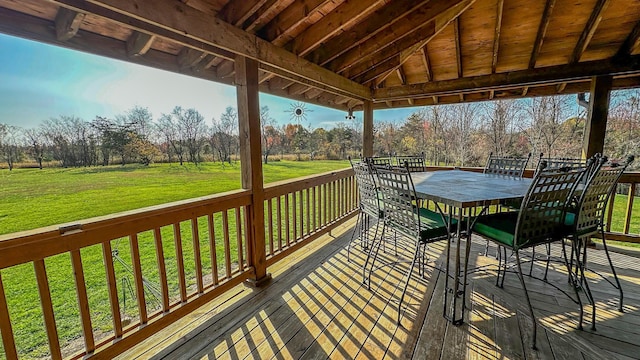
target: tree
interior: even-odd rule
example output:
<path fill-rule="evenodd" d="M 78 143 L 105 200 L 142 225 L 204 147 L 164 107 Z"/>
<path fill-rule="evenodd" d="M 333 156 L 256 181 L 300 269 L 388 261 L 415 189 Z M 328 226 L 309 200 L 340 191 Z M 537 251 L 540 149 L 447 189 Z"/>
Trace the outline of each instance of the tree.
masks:
<path fill-rule="evenodd" d="M 220 120 L 212 119 L 212 126 L 209 140 L 212 148 L 218 153 L 218 159 L 222 162 L 227 162 L 231 163 L 231 155 L 236 152 L 238 145 L 238 118 L 236 109 L 232 107 L 227 107 L 224 113 L 221 115 Z"/>
<path fill-rule="evenodd" d="M 10 171 L 14 169 L 15 163 L 19 158 L 19 138 L 20 128 L 10 125 L 0 123 L 0 157 L 2 157 L 7 164 Z"/>
<path fill-rule="evenodd" d="M 268 106 L 262 106 L 260 112 L 261 129 L 262 149 L 262 153 L 265 165 L 268 161 L 268 156 L 272 153 L 273 149 L 277 147 L 281 140 L 281 136 L 277 128 L 275 127 L 276 123 L 275 119 L 270 116 Z"/>
<path fill-rule="evenodd" d="M 190 162 L 197 164 L 200 162 L 200 154 L 204 140 L 204 135 L 206 132 L 206 126 L 204 122 L 204 117 L 196 110 L 192 108 L 186 109 L 186 110 L 179 106 L 176 106 L 172 112 L 171 115 L 177 131 L 178 140 L 186 151 Z"/>
<path fill-rule="evenodd" d="M 162 114 L 156 126 L 158 131 L 163 139 L 165 146 L 163 146 L 166 150 L 169 163 L 172 163 L 172 154 L 176 155 L 180 165 L 183 165 L 184 159 L 184 148 L 180 138 L 180 133 L 176 122 L 171 114 Z"/>
<path fill-rule="evenodd" d="M 39 169 L 43 169 L 43 162 L 45 146 L 45 138 L 41 131 L 37 129 L 27 129 L 24 133 L 26 143 L 29 149 L 29 152 L 32 157 L 38 164 Z"/>
<path fill-rule="evenodd" d="M 514 123 L 518 123 L 521 118 L 522 113 L 520 103 L 515 100 L 499 100 L 487 103 L 486 102 L 483 127 L 485 136 L 489 144 L 489 151 L 498 156 L 513 155 L 522 155 L 521 149 L 514 149 L 515 135 Z"/>
<path fill-rule="evenodd" d="M 129 140 L 124 148 L 128 158 L 139 162 L 144 165 L 148 165 L 153 162 L 154 157 L 161 155 L 159 151 L 154 144 L 153 144 L 148 140 L 141 137 L 134 132 L 131 132 L 128 134 Z"/>

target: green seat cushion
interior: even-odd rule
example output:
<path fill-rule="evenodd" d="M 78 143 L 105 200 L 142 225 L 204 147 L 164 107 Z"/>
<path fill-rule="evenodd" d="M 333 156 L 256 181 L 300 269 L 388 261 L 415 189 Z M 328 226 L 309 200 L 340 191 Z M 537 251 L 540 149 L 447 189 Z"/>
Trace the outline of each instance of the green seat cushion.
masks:
<path fill-rule="evenodd" d="M 569 235 L 573 235 L 575 230 L 576 214 L 572 212 L 567 212 L 564 219 L 565 230 Z M 591 234 L 597 232 L 598 228 L 597 226 L 591 226 L 591 227 L 580 229 L 577 234 L 578 237 L 588 234 Z"/>
<path fill-rule="evenodd" d="M 518 214 L 517 212 L 507 212 L 505 213 L 497 213 L 479 217 L 473 227 L 473 231 L 481 235 L 513 248 L 514 242 L 514 236 Z"/>
<path fill-rule="evenodd" d="M 446 236 L 449 231 L 445 222 L 439 212 L 437 212 L 424 208 L 418 208 L 418 213 L 420 217 L 420 222 L 421 226 L 420 237 L 420 242 L 427 242 L 434 241 Z M 453 226 L 457 224 L 457 220 L 452 218 L 451 225 Z"/>

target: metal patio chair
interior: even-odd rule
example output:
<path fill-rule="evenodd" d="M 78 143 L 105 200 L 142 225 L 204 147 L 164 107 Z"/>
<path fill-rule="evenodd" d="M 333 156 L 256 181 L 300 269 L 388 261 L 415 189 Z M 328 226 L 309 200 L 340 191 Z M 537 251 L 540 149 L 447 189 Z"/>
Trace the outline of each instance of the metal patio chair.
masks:
<path fill-rule="evenodd" d="M 360 244 L 363 250 L 368 251 L 371 243 L 369 240 L 369 235 L 371 220 L 375 221 L 375 227 L 373 239 L 377 236 L 380 222 L 384 215 L 379 198 L 378 186 L 374 178 L 371 165 L 365 161 L 353 162 L 350 157 L 349 160 L 354 171 L 359 195 L 359 207 L 360 211 L 357 218 L 355 229 L 352 233 L 350 241 L 347 250 L 347 258 L 350 262 L 350 254 L 353 246 Z M 357 239 L 355 235 L 358 230 L 360 235 Z"/>
<path fill-rule="evenodd" d="M 486 164 L 483 172 L 489 174 L 493 174 L 517 177 L 522 177 L 531 156 L 530 152 L 527 157 L 513 157 L 507 156 L 503 157 L 494 155 L 491 152 Z"/>
<path fill-rule="evenodd" d="M 373 166 L 391 166 L 392 164 L 392 159 L 389 157 L 365 157 L 363 160 Z"/>
<path fill-rule="evenodd" d="M 404 280 L 403 289 L 398 302 L 398 324 L 400 323 L 403 300 L 414 268 L 419 260 L 423 259 L 427 244 L 437 241 L 449 239 L 450 233 L 449 229 L 456 223 L 454 219 L 446 218 L 441 214 L 415 205 L 416 193 L 407 162 L 403 167 L 376 167 L 375 171 L 378 181 L 384 213 L 384 226 L 382 232 L 383 238 L 386 231 L 393 230 L 396 234 L 410 240 L 407 249 L 412 255 L 411 264 Z M 365 263 L 365 269 L 371 260 L 369 273 L 363 272 L 363 280 L 369 289 L 371 274 L 374 270 L 380 247 L 379 239 L 372 249 Z M 422 272 L 423 267 L 421 263 L 420 272 Z"/>
<path fill-rule="evenodd" d="M 623 291 L 608 250 L 604 233 L 605 223 L 604 215 L 611 196 L 615 194 L 618 181 L 625 170 L 633 161 L 635 157 L 631 156 L 623 164 L 607 163 L 607 157 L 600 158 L 579 198 L 576 208 L 567 212 L 565 223 L 571 230 L 569 237 L 576 245 L 572 249 L 576 249 L 576 265 L 572 273 L 574 279 L 580 279 L 580 283 L 588 287 L 588 283 L 585 281 L 584 272 L 587 262 L 587 241 L 594 235 L 598 234 L 602 240 L 603 246 L 615 283 L 604 277 L 602 277 L 619 291 L 619 311 L 623 312 Z M 592 321 L 595 325 L 595 300 L 590 299 L 593 306 Z M 572 255 L 571 260 L 575 260 Z"/>
<path fill-rule="evenodd" d="M 490 214 L 479 217 L 473 226 L 473 232 L 483 236 L 498 245 L 499 249 L 504 249 L 505 255 L 504 262 L 500 256 L 498 267 L 497 287 L 503 285 L 507 267 L 506 260 L 506 249 L 511 249 L 515 254 L 518 275 L 523 289 L 533 323 L 533 342 L 532 347 L 536 349 L 536 321 L 525 283 L 522 269 L 520 251 L 534 246 L 555 241 L 561 241 L 568 233 L 565 223 L 566 207 L 577 182 L 579 182 L 585 171 L 581 170 L 543 171 L 546 165 L 543 161 L 538 168 L 542 170 L 537 172 L 522 203 L 519 211 Z M 579 323 L 578 328 L 582 329 L 583 311 L 582 302 L 576 287 L 572 285 L 576 297 L 575 301 L 579 306 Z M 565 263 L 569 272 L 571 271 L 569 263 Z M 499 282 L 502 271 L 502 283 Z"/>
<path fill-rule="evenodd" d="M 426 167 L 425 158 L 424 152 L 418 155 L 410 156 L 396 156 L 396 165 L 400 167 L 404 166 L 406 163 L 410 172 L 419 172 L 426 171 Z"/>

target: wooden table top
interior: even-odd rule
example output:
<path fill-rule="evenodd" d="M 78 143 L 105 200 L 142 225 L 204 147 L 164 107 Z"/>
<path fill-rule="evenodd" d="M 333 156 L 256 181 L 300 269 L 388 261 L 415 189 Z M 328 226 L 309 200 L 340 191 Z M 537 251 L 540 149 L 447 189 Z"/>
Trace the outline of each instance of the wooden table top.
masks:
<path fill-rule="evenodd" d="M 429 172 L 411 173 L 417 196 L 421 198 L 434 201 L 459 208 L 465 208 L 499 203 L 506 200 L 514 200 L 524 198 L 533 179 L 517 178 L 505 176 L 457 170 L 442 170 Z"/>

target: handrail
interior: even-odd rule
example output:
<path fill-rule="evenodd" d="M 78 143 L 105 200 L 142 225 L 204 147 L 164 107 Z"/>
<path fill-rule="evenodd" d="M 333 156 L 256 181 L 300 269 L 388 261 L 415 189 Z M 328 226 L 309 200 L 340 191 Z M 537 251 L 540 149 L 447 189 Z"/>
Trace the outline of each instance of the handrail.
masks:
<path fill-rule="evenodd" d="M 252 235 L 251 205 L 256 196 L 249 190 L 237 190 L 224 193 L 192 199 L 0 236 L 0 330 L 5 355 L 10 358 L 27 355 L 17 348 L 12 324 L 21 321 L 20 312 L 10 307 L 16 305 L 16 280 L 36 282 L 51 356 L 55 359 L 67 356 L 77 359 L 90 354 L 102 358 L 111 358 L 253 276 L 255 272 L 251 257 Z M 266 243 L 268 248 L 264 262 L 271 265 L 349 219 L 357 213 L 357 192 L 351 168 L 266 185 L 264 191 Z M 54 308 L 60 307 L 60 290 L 54 281 L 59 271 L 73 273 L 71 280 L 79 306 L 75 314 L 80 320 L 84 350 L 73 355 L 60 342 L 59 314 L 54 314 Z M 106 313 L 112 319 L 111 330 L 106 336 L 98 337 L 93 329 L 109 327 L 109 324 L 96 324 L 92 312 Z M 125 289 L 118 284 L 124 270 L 135 295 L 125 306 L 123 298 Z M 97 292 L 92 286 L 99 286 L 108 299 L 103 303 L 91 303 L 89 294 Z M 103 274 L 97 285 L 94 274 L 89 272 L 97 266 Z M 123 319 L 122 311 L 134 312 L 134 318 Z M 33 270 L 23 270 L 31 262 Z M 126 246 L 117 248 L 122 241 Z M 32 308 L 34 304 L 23 304 Z"/>

